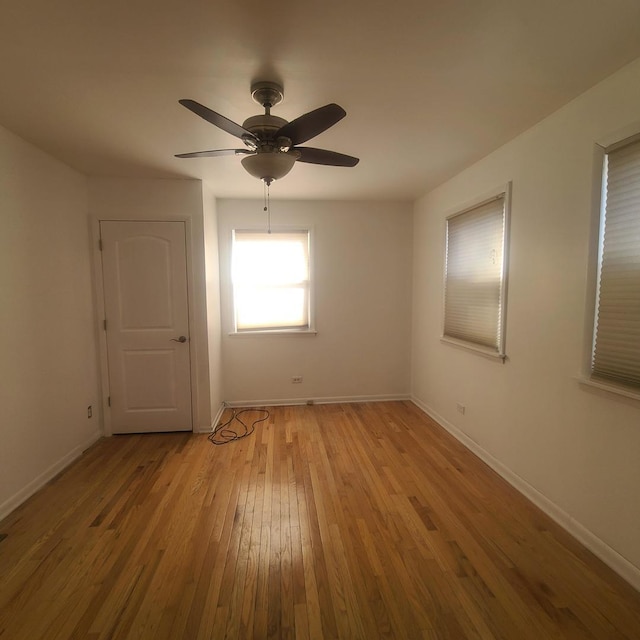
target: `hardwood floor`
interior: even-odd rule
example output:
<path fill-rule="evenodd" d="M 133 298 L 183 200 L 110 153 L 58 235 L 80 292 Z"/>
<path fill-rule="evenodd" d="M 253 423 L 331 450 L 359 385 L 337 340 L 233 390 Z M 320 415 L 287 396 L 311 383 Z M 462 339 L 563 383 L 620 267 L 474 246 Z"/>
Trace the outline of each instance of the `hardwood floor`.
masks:
<path fill-rule="evenodd" d="M 218 448 L 203 435 L 179 434 L 120 436 L 102 440 L 0 524 L 0 626 L 1 640 L 142 638 L 155 639 L 263 638 L 428 639 L 500 638 L 508 640 L 640 638 L 640 595 L 409 402 L 270 408 L 271 416 L 248 438 Z"/>

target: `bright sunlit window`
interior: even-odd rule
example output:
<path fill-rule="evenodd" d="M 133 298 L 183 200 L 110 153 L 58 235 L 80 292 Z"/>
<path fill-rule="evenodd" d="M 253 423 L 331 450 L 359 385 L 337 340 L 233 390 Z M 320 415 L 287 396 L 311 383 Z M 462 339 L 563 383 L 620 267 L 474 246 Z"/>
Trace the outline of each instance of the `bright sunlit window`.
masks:
<path fill-rule="evenodd" d="M 275 231 L 270 233 L 235 230 L 233 236 L 232 265 L 232 276 L 235 314 L 235 327 L 237 332 L 263 331 L 310 330 L 310 273 L 309 234 L 308 230 L 283 232 Z"/>

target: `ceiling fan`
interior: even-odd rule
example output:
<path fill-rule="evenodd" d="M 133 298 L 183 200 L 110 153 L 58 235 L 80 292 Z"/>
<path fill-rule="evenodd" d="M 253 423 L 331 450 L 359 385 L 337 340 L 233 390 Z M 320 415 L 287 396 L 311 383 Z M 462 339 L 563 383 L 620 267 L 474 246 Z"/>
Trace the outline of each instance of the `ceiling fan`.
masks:
<path fill-rule="evenodd" d="M 298 146 L 325 131 L 347 115 L 338 104 L 329 104 L 307 113 L 289 122 L 279 117 L 271 115 L 270 110 L 282 101 L 284 95 L 282 86 L 273 82 L 258 82 L 251 86 L 251 98 L 266 109 L 264 115 L 251 116 L 240 125 L 193 100 L 181 99 L 179 103 L 208 122 L 241 139 L 247 148 L 233 149 L 223 149 L 177 154 L 177 158 L 192 158 L 243 155 L 242 164 L 248 173 L 270 185 L 272 181 L 283 177 L 291 170 L 296 161 L 322 165 L 352 167 L 359 162 L 358 158 L 332 151 L 310 147 Z"/>

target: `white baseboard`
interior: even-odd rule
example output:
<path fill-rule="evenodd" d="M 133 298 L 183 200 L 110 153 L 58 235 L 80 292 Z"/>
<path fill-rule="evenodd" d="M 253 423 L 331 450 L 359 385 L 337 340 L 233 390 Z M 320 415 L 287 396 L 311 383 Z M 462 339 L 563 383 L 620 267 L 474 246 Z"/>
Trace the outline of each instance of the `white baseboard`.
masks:
<path fill-rule="evenodd" d="M 246 400 L 238 400 L 226 401 L 226 406 L 234 408 L 247 407 L 280 406 L 296 406 L 310 404 L 327 404 L 350 403 L 397 401 L 412 400 L 409 394 L 395 394 L 393 395 L 354 396 L 319 397 L 284 399 L 267 399 L 244 401 Z"/>
<path fill-rule="evenodd" d="M 204 428 L 200 428 L 194 433 L 211 433 L 215 427 L 219 424 L 221 417 L 227 405 L 223 402 L 220 406 L 217 412 L 212 421 L 212 424 L 208 427 Z"/>
<path fill-rule="evenodd" d="M 23 503 L 76 459 L 87 449 L 103 436 L 101 430 L 96 430 L 84 443 L 75 447 L 67 454 L 35 478 L 19 491 L 0 505 L 0 520 L 2 520 Z"/>
<path fill-rule="evenodd" d="M 507 467 L 464 433 L 417 398 L 411 397 L 412 402 L 446 430 L 472 452 L 487 464 L 510 484 L 539 508 L 636 589 L 640 591 L 640 569 L 626 559 L 530 484 Z"/>
<path fill-rule="evenodd" d="M 222 416 L 227 406 L 225 402 L 222 402 L 215 417 L 214 418 L 211 426 L 210 431 L 213 431 L 215 428 L 220 422 Z"/>

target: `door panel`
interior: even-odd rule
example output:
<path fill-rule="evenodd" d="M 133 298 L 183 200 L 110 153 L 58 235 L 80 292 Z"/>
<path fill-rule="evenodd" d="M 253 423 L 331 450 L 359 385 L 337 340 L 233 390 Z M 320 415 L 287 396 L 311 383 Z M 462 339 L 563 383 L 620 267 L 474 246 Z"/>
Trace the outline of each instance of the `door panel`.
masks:
<path fill-rule="evenodd" d="M 192 430 L 190 364 L 189 341 L 177 341 L 180 336 L 188 336 L 189 323 L 186 266 L 185 231 L 183 222 L 120 222 L 102 221 L 101 226 L 102 252 L 112 429 L 113 433 Z"/>
<path fill-rule="evenodd" d="M 160 409 L 170 409 L 177 404 L 176 398 L 175 351 L 171 350 L 125 350 L 122 356 L 122 374 L 125 393 L 124 403 L 127 411 L 152 411 Z M 147 375 L 150 370 L 156 374 L 150 379 Z"/>
<path fill-rule="evenodd" d="M 118 269 L 119 307 L 121 327 L 129 330 L 159 328 L 171 329 L 174 325 L 173 310 L 174 305 L 171 274 L 172 260 L 171 244 L 164 238 L 144 237 L 125 238 L 115 244 L 116 262 Z"/>

